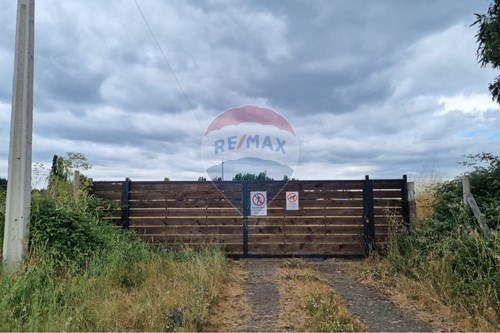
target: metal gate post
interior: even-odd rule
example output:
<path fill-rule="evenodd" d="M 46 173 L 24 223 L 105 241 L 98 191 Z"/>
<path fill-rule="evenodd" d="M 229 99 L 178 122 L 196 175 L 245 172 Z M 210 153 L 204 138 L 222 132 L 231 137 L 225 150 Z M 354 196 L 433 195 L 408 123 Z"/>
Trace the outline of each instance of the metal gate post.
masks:
<path fill-rule="evenodd" d="M 402 202 L 402 207 L 403 223 L 407 231 L 410 227 L 410 205 L 408 195 L 408 188 L 407 175 L 403 175 L 402 184 L 402 190 L 401 194 Z"/>
<path fill-rule="evenodd" d="M 129 209 L 130 187 L 131 181 L 129 178 L 125 178 L 127 179 L 122 183 L 121 205 L 121 225 L 123 229 L 128 229 L 129 227 Z"/>
<path fill-rule="evenodd" d="M 242 182 L 242 202 L 243 224 L 243 257 L 248 257 L 248 224 L 249 206 L 248 197 L 249 199 L 248 191 L 248 187 L 246 182 Z"/>
<path fill-rule="evenodd" d="M 364 227 L 365 255 L 368 255 L 373 250 L 374 246 L 375 236 L 375 225 L 373 191 L 373 184 L 368 175 L 366 175 L 363 184 L 363 205 Z"/>

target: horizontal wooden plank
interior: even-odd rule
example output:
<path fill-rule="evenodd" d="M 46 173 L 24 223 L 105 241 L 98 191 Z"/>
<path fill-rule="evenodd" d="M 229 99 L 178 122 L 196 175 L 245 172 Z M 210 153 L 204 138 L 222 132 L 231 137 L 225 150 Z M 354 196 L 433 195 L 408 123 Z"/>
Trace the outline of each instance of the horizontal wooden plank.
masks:
<path fill-rule="evenodd" d="M 308 225 L 300 226 L 295 225 L 273 226 L 256 226 L 248 225 L 248 231 L 249 235 L 256 234 L 272 234 L 277 233 L 290 234 L 363 234 L 364 229 L 362 225 L 342 225 L 334 226 L 336 225 L 324 226 L 306 226 Z"/>
<path fill-rule="evenodd" d="M 397 189 L 401 191 L 403 183 L 403 179 L 393 179 L 391 180 L 372 180 L 373 188 L 374 190 L 381 189 Z"/>
<path fill-rule="evenodd" d="M 226 198 L 230 199 L 234 197 L 236 199 L 241 199 L 241 193 L 232 192 L 223 194 L 223 193 L 213 190 L 215 191 L 208 191 L 186 192 L 181 191 L 165 192 L 130 192 L 130 200 L 164 200 L 169 199 L 182 200 L 213 199 L 222 199 Z"/>
<path fill-rule="evenodd" d="M 328 209 L 302 209 L 295 211 L 288 210 L 282 209 L 278 209 L 268 208 L 267 211 L 268 216 L 289 216 L 287 217 L 296 216 L 363 216 L 363 208 L 350 208 Z"/>
<path fill-rule="evenodd" d="M 347 199 L 302 199 L 299 193 L 299 208 L 311 208 L 315 207 L 330 208 L 342 208 L 340 207 L 348 208 L 352 208 L 363 207 L 363 200 Z M 276 208 L 280 207 L 284 209 L 286 208 L 286 200 L 281 198 L 276 198 L 267 204 L 269 208 Z"/>
<path fill-rule="evenodd" d="M 138 182 L 132 181 L 130 184 L 130 190 L 139 192 L 146 191 L 175 191 L 190 192 L 223 190 L 224 191 L 242 191 L 242 185 L 237 183 L 225 182 L 217 187 L 211 181 L 203 182 Z"/>
<path fill-rule="evenodd" d="M 168 200 L 163 199 L 159 200 L 131 200 L 129 203 L 131 208 L 201 208 L 205 207 L 210 208 L 232 208 L 239 209 L 243 201 L 239 200 L 229 201 L 225 198 L 221 198 L 218 200 L 206 200 L 201 198 L 197 200 Z M 337 200 L 333 201 L 311 200 L 305 201 L 299 200 L 299 209 L 318 208 L 332 209 L 341 208 L 362 208 L 364 203 L 360 200 Z M 401 199 L 374 199 L 374 206 L 380 208 L 391 207 L 401 207 Z M 121 198 L 121 192 L 104 192 L 94 194 L 98 197 L 119 202 Z M 269 203 L 268 209 L 279 208 L 286 210 L 286 205 L 285 201 L 274 200 Z M 292 213 L 295 211 L 287 211 Z"/>
<path fill-rule="evenodd" d="M 375 216 L 375 225 L 384 224 L 402 224 L 403 222 L 403 218 L 402 216 L 394 215 L 387 215 L 385 216 Z"/>
<path fill-rule="evenodd" d="M 96 197 L 109 200 L 115 200 L 119 201 L 121 198 L 121 191 L 119 192 L 113 192 L 107 191 L 103 192 L 99 191 L 94 192 L 94 194 Z"/>
<path fill-rule="evenodd" d="M 248 238 L 249 243 L 306 243 L 310 242 L 317 243 L 362 243 L 364 240 L 363 235 L 349 235 L 337 234 L 319 235 L 315 234 L 297 235 L 273 234 L 253 234 Z"/>
<path fill-rule="evenodd" d="M 361 244 L 334 244 L 336 243 L 326 244 L 305 243 L 299 244 L 270 244 L 254 243 L 249 245 L 249 254 L 257 255 L 262 254 L 278 254 L 301 255 L 322 255 L 320 254 L 329 255 L 364 255 L 364 246 Z"/>
<path fill-rule="evenodd" d="M 374 189 L 373 194 L 374 199 L 380 199 L 387 198 L 387 199 L 394 198 L 401 198 L 402 196 L 402 194 L 400 190 L 398 191 L 399 190 L 392 191 L 394 190 L 375 190 Z"/>
<path fill-rule="evenodd" d="M 243 217 L 203 217 L 193 218 L 171 217 L 165 218 L 158 217 L 154 218 L 130 218 L 130 225 L 148 225 L 152 226 L 175 225 L 208 225 L 219 226 L 231 225 L 238 226 L 242 225 L 243 221 Z"/>
<path fill-rule="evenodd" d="M 200 208 L 204 207 L 209 208 L 240 208 L 242 204 L 242 200 L 235 200 L 229 201 L 223 197 L 219 199 L 179 200 L 132 200 L 129 202 L 130 208 Z"/>
<path fill-rule="evenodd" d="M 170 208 L 166 209 L 130 209 L 129 214 L 130 217 L 140 218 L 155 217 L 168 217 L 172 216 L 181 217 L 191 217 L 212 216 L 216 216 L 221 217 L 225 216 L 236 217 L 242 216 L 241 215 L 240 211 L 234 208 L 191 208 L 187 209 Z"/>
<path fill-rule="evenodd" d="M 138 230 L 139 233 L 144 234 L 167 234 L 165 235 L 174 234 L 197 235 L 211 235 L 234 234 L 242 234 L 242 226 L 204 226 L 200 225 L 188 226 L 184 225 L 180 226 L 172 225 L 161 226 L 139 225 L 134 225 L 129 228 L 131 229 Z"/>
<path fill-rule="evenodd" d="M 374 199 L 374 206 L 377 207 L 401 207 L 402 202 L 400 197 L 396 199 Z"/>
<path fill-rule="evenodd" d="M 121 192 L 122 183 L 121 182 L 113 183 L 106 182 L 102 183 L 98 182 L 94 182 L 93 184 L 94 192 Z"/>
<path fill-rule="evenodd" d="M 206 242 L 215 242 L 220 243 L 224 242 L 229 243 L 243 243 L 243 238 L 242 233 L 238 234 L 173 234 L 162 232 L 156 232 L 159 230 L 151 230 L 151 228 L 131 228 L 130 230 L 141 236 L 162 236 L 162 240 L 174 242 L 174 241 L 183 242 L 195 242 L 199 243 Z"/>
<path fill-rule="evenodd" d="M 302 199 L 362 199 L 363 195 L 362 191 L 344 191 L 340 191 L 320 192 L 303 192 L 299 193 L 299 198 Z"/>
<path fill-rule="evenodd" d="M 248 218 L 248 223 L 253 226 L 280 225 L 321 225 L 325 226 L 330 225 L 363 225 L 365 221 L 363 217 L 329 217 L 317 216 L 313 217 L 287 217 L 283 218 L 277 217 L 259 217 Z"/>
<path fill-rule="evenodd" d="M 285 191 L 300 191 L 309 190 L 313 191 L 330 190 L 359 190 L 363 189 L 363 180 L 348 181 L 328 182 L 315 182 L 293 183 L 289 183 L 284 187 Z"/>

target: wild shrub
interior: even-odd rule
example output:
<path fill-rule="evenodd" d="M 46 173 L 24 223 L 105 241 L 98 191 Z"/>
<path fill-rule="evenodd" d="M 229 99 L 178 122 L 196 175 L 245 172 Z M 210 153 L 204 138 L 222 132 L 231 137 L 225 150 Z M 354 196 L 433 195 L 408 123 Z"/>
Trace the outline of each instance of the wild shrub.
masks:
<path fill-rule="evenodd" d="M 228 274 L 227 263 L 222 251 L 216 249 L 207 249 L 197 252 L 190 249 L 181 249 L 177 252 L 141 241 L 112 225 L 104 219 L 110 212 L 110 203 L 100 199 L 83 195 L 73 196 L 68 177 L 58 171 L 69 170 L 78 163 L 80 168 L 84 166 L 82 156 L 68 153 L 69 159 L 74 164 L 64 164 L 65 159 L 55 158 L 57 168 L 49 182 L 52 186 L 47 190 L 34 190 L 32 196 L 29 250 L 19 271 L 10 275 L 0 267 L 0 331 L 200 331 L 208 321 L 208 308 L 215 302 Z M 0 234 L 3 234 L 5 195 L 0 185 Z"/>
<path fill-rule="evenodd" d="M 30 250 L 19 272 L 12 275 L 0 270 L 0 331 L 170 331 L 175 330 L 200 331 L 208 321 L 209 308 L 217 299 L 227 274 L 227 263 L 223 253 L 216 249 L 206 249 L 198 252 L 187 248 L 174 252 L 163 247 L 143 242 L 102 220 L 106 203 L 94 198 L 82 199 L 67 198 L 44 191 L 33 193 Z"/>
<path fill-rule="evenodd" d="M 109 249 L 115 231 L 111 225 L 99 219 L 104 211 L 98 209 L 100 200 L 92 198 L 84 200 L 77 200 L 71 197 L 54 196 L 44 192 L 33 192 L 30 222 L 30 251 L 43 251 L 55 261 L 60 263 L 84 261 L 99 252 Z"/>
<path fill-rule="evenodd" d="M 486 222 L 491 229 L 497 229 L 500 224 L 500 156 L 495 156 L 488 153 L 480 153 L 482 154 L 469 155 L 466 161 L 461 162 L 461 164 L 473 169 L 468 174 L 470 179 L 471 191 L 481 211 L 485 216 Z M 463 210 L 462 199 L 462 187 L 461 176 L 456 179 L 436 185 L 433 204 L 434 218 L 441 221 L 454 221 L 458 211 Z M 460 219 L 460 222 L 473 225 L 476 223 L 472 214 L 468 214 L 468 219 Z"/>
<path fill-rule="evenodd" d="M 470 316 L 483 318 L 494 327 L 499 327 L 500 310 L 497 306 L 500 302 L 500 239 L 498 233 L 500 217 L 500 157 L 484 153 L 470 156 L 469 160 L 463 164 L 473 168 L 469 174 L 471 190 L 492 232 L 488 235 L 482 234 L 473 215 L 462 203 L 462 184 L 460 178 L 438 184 L 434 189 L 434 197 L 431 216 L 419 221 L 409 234 L 397 235 L 390 243 L 387 259 L 395 273 L 401 273 L 409 277 L 432 285 L 434 289 L 439 291 L 439 296 L 444 302 L 452 304 L 456 309 L 467 312 Z"/>
<path fill-rule="evenodd" d="M 201 331 L 208 322 L 209 308 L 217 299 L 217 295 L 224 286 L 224 279 L 228 275 L 226 261 L 221 251 L 208 251 L 192 252 L 195 259 L 187 261 L 178 260 L 192 256 L 171 256 L 168 252 L 160 251 L 146 243 L 129 239 L 120 232 L 109 250 L 101 253 L 88 260 L 84 268 L 69 261 L 63 267 L 41 253 L 29 257 L 19 272 L 14 275 L 7 275 L 0 272 L 0 331 Z"/>

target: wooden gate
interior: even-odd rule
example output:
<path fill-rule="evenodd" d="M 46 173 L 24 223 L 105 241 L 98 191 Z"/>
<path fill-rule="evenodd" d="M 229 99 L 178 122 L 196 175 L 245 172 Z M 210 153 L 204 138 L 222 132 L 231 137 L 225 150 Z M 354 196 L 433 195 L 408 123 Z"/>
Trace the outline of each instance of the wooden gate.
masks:
<path fill-rule="evenodd" d="M 409 223 L 409 210 L 406 175 L 402 179 L 372 180 L 367 177 L 363 180 L 299 181 L 284 182 L 278 181 L 239 181 L 199 182 L 194 181 L 152 182 L 126 180 L 121 182 L 94 182 L 93 190 L 96 196 L 116 201 L 120 207 L 112 217 L 113 222 L 135 232 L 147 240 L 173 243 L 208 244 L 221 244 L 229 255 L 245 257 L 286 256 L 329 256 L 360 257 L 366 255 L 370 248 L 386 240 L 391 220 Z M 250 193 L 254 191 L 266 191 L 268 200 L 266 216 L 251 216 Z M 286 191 L 298 191 L 298 210 L 286 210 Z"/>

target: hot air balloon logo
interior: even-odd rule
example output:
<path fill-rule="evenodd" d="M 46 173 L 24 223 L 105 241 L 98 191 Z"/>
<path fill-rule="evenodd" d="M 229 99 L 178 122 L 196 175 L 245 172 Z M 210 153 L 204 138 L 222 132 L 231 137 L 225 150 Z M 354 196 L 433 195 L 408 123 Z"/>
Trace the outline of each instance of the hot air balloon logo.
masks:
<path fill-rule="evenodd" d="M 202 159 L 209 178 L 213 180 L 231 180 L 237 174 L 258 174 L 264 171 L 268 177 L 276 180 L 289 179 L 295 171 L 298 160 L 299 150 L 299 143 L 295 131 L 287 119 L 280 114 L 268 108 L 247 105 L 241 107 L 228 109 L 213 119 L 205 131 L 202 142 Z"/>

